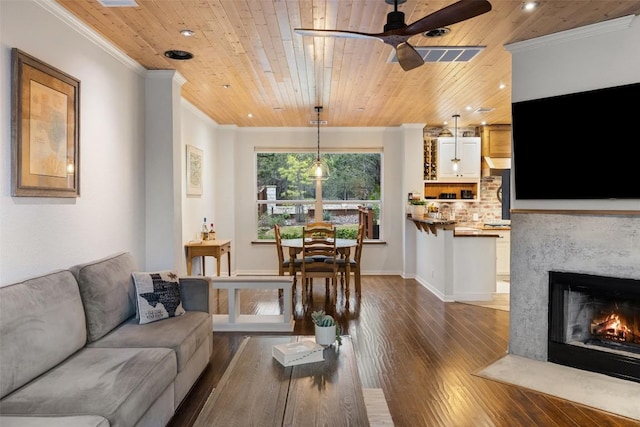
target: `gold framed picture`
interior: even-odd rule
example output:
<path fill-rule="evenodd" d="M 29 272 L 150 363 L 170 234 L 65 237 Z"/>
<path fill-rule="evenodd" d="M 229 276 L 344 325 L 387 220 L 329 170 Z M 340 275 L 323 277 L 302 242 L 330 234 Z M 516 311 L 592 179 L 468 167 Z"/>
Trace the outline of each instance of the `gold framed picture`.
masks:
<path fill-rule="evenodd" d="M 79 183 L 79 113 L 80 81 L 73 77 L 13 47 L 12 57 L 12 196 L 25 197 L 51 197 L 72 198 L 80 196 Z"/>
<path fill-rule="evenodd" d="M 187 196 L 202 196 L 202 178 L 203 156 L 202 150 L 190 145 L 186 145 L 186 174 Z"/>

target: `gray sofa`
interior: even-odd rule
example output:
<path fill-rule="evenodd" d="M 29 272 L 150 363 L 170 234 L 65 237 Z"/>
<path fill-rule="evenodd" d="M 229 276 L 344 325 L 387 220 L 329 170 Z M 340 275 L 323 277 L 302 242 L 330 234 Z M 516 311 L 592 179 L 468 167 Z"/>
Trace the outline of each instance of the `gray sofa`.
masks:
<path fill-rule="evenodd" d="M 0 288 L 0 423 L 2 427 L 19 426 L 163 426 L 167 424 L 182 401 L 208 364 L 212 353 L 211 279 L 204 277 L 180 277 L 180 293 L 186 314 L 140 325 L 136 313 L 136 294 L 132 274 L 136 269 L 135 261 L 130 253 L 119 253 L 100 260 L 57 271 Z"/>

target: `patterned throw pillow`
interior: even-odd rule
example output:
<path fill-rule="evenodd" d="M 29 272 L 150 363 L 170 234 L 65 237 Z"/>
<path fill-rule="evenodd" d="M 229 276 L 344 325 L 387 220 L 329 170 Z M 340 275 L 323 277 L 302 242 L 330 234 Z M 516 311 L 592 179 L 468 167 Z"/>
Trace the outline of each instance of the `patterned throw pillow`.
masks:
<path fill-rule="evenodd" d="M 172 271 L 162 271 L 158 272 L 136 272 L 132 273 L 136 289 L 138 309 L 140 316 L 139 324 L 144 324 L 171 317 L 182 315 L 185 311 L 182 305 L 180 290 L 180 286 L 177 274 Z"/>

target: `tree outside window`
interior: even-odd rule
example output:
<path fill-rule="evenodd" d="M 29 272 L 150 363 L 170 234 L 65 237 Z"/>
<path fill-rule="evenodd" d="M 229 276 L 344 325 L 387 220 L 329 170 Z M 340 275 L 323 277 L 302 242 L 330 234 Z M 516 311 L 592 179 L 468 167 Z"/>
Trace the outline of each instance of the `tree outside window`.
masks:
<path fill-rule="evenodd" d="M 316 154 L 312 152 L 256 152 L 257 175 L 256 179 L 257 185 L 256 199 L 257 209 L 257 235 L 259 240 L 274 240 L 273 225 L 280 224 L 283 238 L 301 237 L 302 226 L 315 218 L 315 182 L 308 174 L 308 170 L 316 159 Z M 322 182 L 323 218 L 336 224 L 339 236 L 343 238 L 355 238 L 359 221 L 363 221 L 368 224 L 368 239 L 379 239 L 380 232 L 382 152 L 342 152 L 340 153 L 322 153 L 322 160 L 328 163 L 331 173 L 330 179 Z"/>

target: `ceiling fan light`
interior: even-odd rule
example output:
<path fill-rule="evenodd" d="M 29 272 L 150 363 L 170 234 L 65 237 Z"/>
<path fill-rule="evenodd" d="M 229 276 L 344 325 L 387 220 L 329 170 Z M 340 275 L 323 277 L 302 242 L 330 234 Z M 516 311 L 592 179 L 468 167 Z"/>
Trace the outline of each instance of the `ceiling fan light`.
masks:
<path fill-rule="evenodd" d="M 450 29 L 446 27 L 443 27 L 434 29 L 424 32 L 423 35 L 424 37 L 431 38 L 441 37 L 449 33 Z"/>

